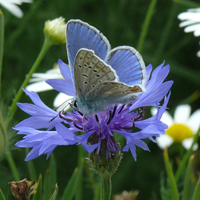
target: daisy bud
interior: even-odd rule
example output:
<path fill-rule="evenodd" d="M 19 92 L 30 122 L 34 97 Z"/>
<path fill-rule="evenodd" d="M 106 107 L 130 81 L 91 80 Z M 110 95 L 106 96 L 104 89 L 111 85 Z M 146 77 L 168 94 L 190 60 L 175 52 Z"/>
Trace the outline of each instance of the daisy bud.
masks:
<path fill-rule="evenodd" d="M 47 39 L 52 43 L 56 45 L 58 45 L 66 43 L 66 26 L 65 19 L 61 17 L 59 18 L 57 18 L 51 21 L 49 20 L 45 22 L 44 32 L 46 39 Z"/>

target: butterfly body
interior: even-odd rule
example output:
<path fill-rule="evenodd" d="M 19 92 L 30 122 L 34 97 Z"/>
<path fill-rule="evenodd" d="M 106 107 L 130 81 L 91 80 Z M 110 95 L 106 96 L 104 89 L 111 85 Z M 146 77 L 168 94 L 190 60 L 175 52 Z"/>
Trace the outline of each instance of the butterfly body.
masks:
<path fill-rule="evenodd" d="M 76 109 L 85 114 L 94 114 L 104 110 L 111 105 L 121 103 L 127 103 L 136 99 L 138 95 L 145 91 L 145 81 L 146 75 L 145 66 L 142 58 L 138 52 L 133 47 L 123 46 L 110 50 L 110 46 L 108 40 L 96 29 L 88 24 L 78 20 L 69 20 L 67 27 L 67 46 L 68 56 L 71 68 L 72 78 L 76 92 L 76 96 L 74 100 Z M 73 27 L 74 31 L 70 31 Z M 84 32 L 84 35 L 79 34 Z"/>

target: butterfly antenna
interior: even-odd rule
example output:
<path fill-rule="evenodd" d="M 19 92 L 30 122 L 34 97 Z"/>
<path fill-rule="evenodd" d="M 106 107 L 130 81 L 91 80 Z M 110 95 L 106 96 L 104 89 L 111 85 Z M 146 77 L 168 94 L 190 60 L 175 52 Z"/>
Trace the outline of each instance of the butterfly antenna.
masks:
<path fill-rule="evenodd" d="M 59 114 L 56 115 L 56 116 L 49 120 L 49 123 L 53 121 Z"/>
<path fill-rule="evenodd" d="M 69 99 L 65 101 L 61 104 L 58 106 L 54 108 L 53 109 L 53 110 L 57 110 L 59 108 L 64 104 L 69 101 L 72 101 L 74 99 L 72 98 L 70 99 Z M 67 103 L 67 105 L 65 105 L 63 109 L 61 110 L 63 110 L 71 103 Z"/>

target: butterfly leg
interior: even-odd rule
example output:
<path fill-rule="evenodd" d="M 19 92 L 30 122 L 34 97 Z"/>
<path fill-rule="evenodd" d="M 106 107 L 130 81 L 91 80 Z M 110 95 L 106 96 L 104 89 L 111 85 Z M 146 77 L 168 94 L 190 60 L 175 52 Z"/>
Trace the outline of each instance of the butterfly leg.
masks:
<path fill-rule="evenodd" d="M 96 114 L 94 119 L 92 115 L 89 115 L 94 121 L 97 125 L 100 129 L 100 127 L 98 122 L 98 118 Z"/>

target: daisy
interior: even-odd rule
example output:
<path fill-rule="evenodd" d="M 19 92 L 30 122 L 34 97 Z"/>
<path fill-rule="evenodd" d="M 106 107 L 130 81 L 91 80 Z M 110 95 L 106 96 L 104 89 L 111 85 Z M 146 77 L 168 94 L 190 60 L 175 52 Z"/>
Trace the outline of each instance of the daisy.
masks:
<path fill-rule="evenodd" d="M 63 79 L 63 77 L 58 66 L 58 64 L 54 65 L 53 69 L 51 69 L 47 71 L 44 73 L 35 73 L 33 74 L 31 79 L 30 80 L 31 84 L 26 87 L 26 90 L 31 91 L 37 92 L 41 92 L 51 90 L 53 90 L 53 86 L 52 88 L 49 84 L 48 85 L 45 81 L 49 79 Z M 53 104 L 54 107 L 59 107 L 59 108 L 61 111 L 63 107 L 62 106 L 60 107 L 61 104 L 65 101 L 69 100 L 73 98 L 74 97 L 63 93 L 58 93 L 58 94 L 55 98 Z"/>
<path fill-rule="evenodd" d="M 1 5 L 9 11 L 15 16 L 19 18 L 22 18 L 23 17 L 23 13 L 19 7 L 16 5 L 21 5 L 23 3 L 32 3 L 32 0 L 0 0 L 0 5 Z"/>
<path fill-rule="evenodd" d="M 195 37 L 199 37 L 200 35 L 200 8 L 196 8 L 194 9 L 188 9 L 187 12 L 180 13 L 178 16 L 178 20 L 179 19 L 182 21 L 184 21 L 179 24 L 180 27 L 185 27 L 184 30 L 186 33 L 191 32 L 193 32 Z M 200 57 L 200 51 L 198 51 L 197 54 L 198 57 Z"/>
<path fill-rule="evenodd" d="M 163 149 L 167 146 L 168 148 L 173 142 L 180 143 L 187 149 L 189 149 L 190 148 L 193 141 L 193 137 L 197 132 L 199 128 L 200 124 L 200 109 L 196 110 L 190 117 L 191 111 L 191 109 L 190 105 L 179 105 L 176 109 L 174 113 L 174 120 L 172 117 L 166 110 L 161 119 L 162 122 L 166 123 L 169 127 L 170 128 L 166 129 L 166 134 L 156 138 L 158 146 L 162 149 Z M 151 111 L 152 114 L 155 114 L 156 110 L 156 108 L 152 108 Z"/>

